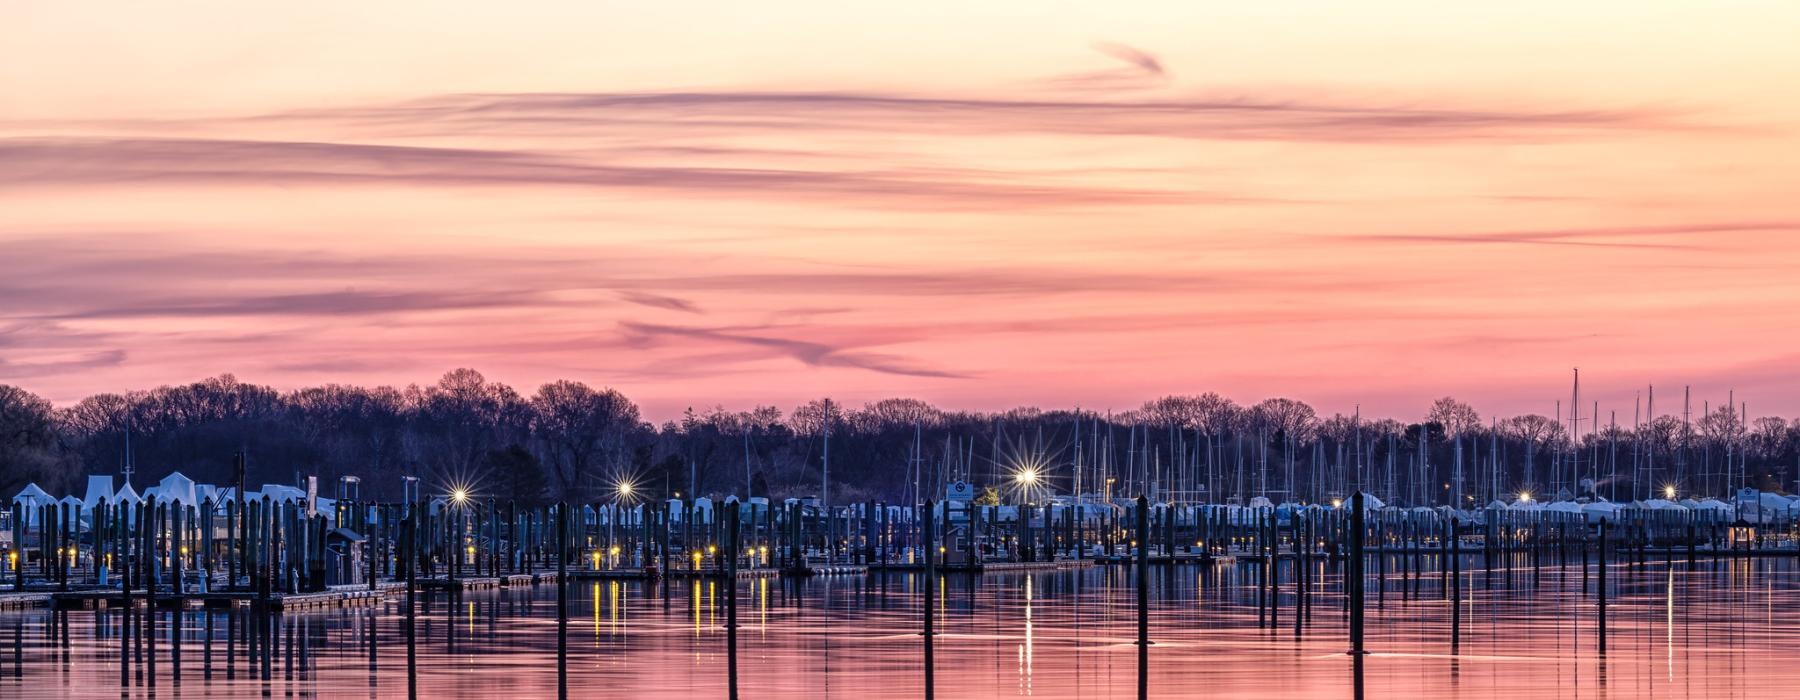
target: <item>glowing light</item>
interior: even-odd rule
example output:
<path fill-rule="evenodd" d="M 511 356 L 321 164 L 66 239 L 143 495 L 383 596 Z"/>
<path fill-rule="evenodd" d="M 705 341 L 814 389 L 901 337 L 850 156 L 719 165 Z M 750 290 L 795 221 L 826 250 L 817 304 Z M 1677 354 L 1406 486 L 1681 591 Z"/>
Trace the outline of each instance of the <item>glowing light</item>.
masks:
<path fill-rule="evenodd" d="M 615 545 L 610 548 L 609 553 L 612 556 L 617 557 L 620 553 L 620 546 Z"/>
<path fill-rule="evenodd" d="M 1664 488 L 1664 493 L 1665 499 L 1672 500 L 1676 498 L 1677 490 L 1674 485 L 1666 485 Z"/>
<path fill-rule="evenodd" d="M 1530 492 L 1526 491 L 1521 491 L 1518 496 L 1518 502 L 1531 502 L 1532 496 Z"/>
<path fill-rule="evenodd" d="M 635 492 L 635 486 L 630 480 L 625 480 L 619 482 L 616 486 L 616 493 L 622 498 L 631 498 Z"/>
<path fill-rule="evenodd" d="M 1019 485 L 1028 487 L 1034 486 L 1039 482 L 1040 478 L 1038 471 L 1033 467 L 1024 467 L 1014 474 L 1014 481 Z"/>
<path fill-rule="evenodd" d="M 1340 508 L 1342 505 L 1342 500 L 1333 498 L 1331 502 L 1332 508 Z"/>
<path fill-rule="evenodd" d="M 711 555 L 716 553 L 716 545 L 710 543 L 707 547 L 707 554 Z"/>
<path fill-rule="evenodd" d="M 453 489 L 450 495 L 452 501 L 455 505 L 462 506 L 468 501 L 469 495 L 466 489 L 460 487 Z"/>

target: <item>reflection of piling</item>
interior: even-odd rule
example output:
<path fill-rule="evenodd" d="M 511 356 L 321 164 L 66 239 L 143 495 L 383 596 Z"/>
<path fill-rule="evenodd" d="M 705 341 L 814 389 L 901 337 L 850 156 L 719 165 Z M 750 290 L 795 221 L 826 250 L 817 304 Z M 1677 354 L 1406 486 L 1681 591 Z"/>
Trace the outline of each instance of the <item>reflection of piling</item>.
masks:
<path fill-rule="evenodd" d="M 1350 653 L 1359 656 L 1366 653 L 1364 645 L 1364 579 L 1363 575 L 1365 514 L 1364 509 L 1365 495 L 1360 490 L 1352 495 L 1350 502 L 1351 507 L 1350 528 L 1346 565 L 1346 582 L 1348 588 Z"/>
<path fill-rule="evenodd" d="M 122 585 L 123 610 L 120 623 L 120 687 L 129 687 L 131 659 L 131 635 L 133 610 L 132 589 L 130 577 L 132 560 L 128 552 L 121 548 L 118 555 Z M 125 507 L 121 504 L 119 510 L 121 519 L 125 517 Z"/>
<path fill-rule="evenodd" d="M 405 620 L 408 697 L 417 697 L 415 614 L 416 608 L 417 570 L 419 538 L 418 520 L 422 509 L 413 507 L 413 512 L 406 515 L 402 522 L 402 560 L 401 565 L 406 577 Z"/>
<path fill-rule="evenodd" d="M 559 502 L 556 507 L 557 559 L 558 660 L 558 698 L 564 700 L 568 697 L 567 670 L 568 586 L 567 571 L 567 558 L 569 539 L 568 504 Z"/>
<path fill-rule="evenodd" d="M 739 535 L 740 503 L 733 501 L 726 505 L 725 515 L 726 535 L 725 579 L 726 595 L 726 621 L 728 656 L 728 697 L 732 700 L 738 699 L 737 627 L 737 563 L 741 553 Z"/>
<path fill-rule="evenodd" d="M 1449 561 L 1451 580 L 1450 593 L 1452 654 L 1459 654 L 1462 598 L 1461 552 L 1457 521 L 1455 514 L 1447 514 Z"/>
<path fill-rule="evenodd" d="M 1148 634 L 1148 555 L 1149 541 L 1148 514 L 1149 506 L 1147 497 L 1140 495 L 1137 500 L 1136 527 L 1137 550 L 1136 555 L 1136 596 L 1138 639 L 1138 697 L 1143 698 L 1148 697 L 1148 649 L 1151 643 Z"/>
<path fill-rule="evenodd" d="M 1604 517 L 1599 524 L 1599 538 L 1597 562 L 1597 599 L 1598 651 L 1603 657 L 1607 649 L 1607 610 L 1608 596 L 1607 583 L 1609 524 Z"/>
<path fill-rule="evenodd" d="M 1277 514 L 1271 509 L 1267 514 L 1264 523 L 1264 534 L 1266 561 L 1264 569 L 1264 582 L 1267 588 L 1268 616 L 1269 627 L 1273 630 L 1278 628 L 1280 582 L 1279 581 L 1279 534 Z"/>
<path fill-rule="evenodd" d="M 934 696 L 933 620 L 934 612 L 936 567 L 935 562 L 935 504 L 929 499 L 925 502 L 922 523 L 923 531 L 924 583 L 923 587 L 924 629 L 924 648 L 925 696 L 928 700 Z"/>
<path fill-rule="evenodd" d="M 1305 511 L 1296 511 L 1291 516 L 1291 548 L 1293 556 L 1292 570 L 1294 579 L 1295 595 L 1295 604 L 1293 614 L 1295 639 L 1303 637 L 1303 627 L 1306 620 L 1307 593 L 1306 589 L 1307 563 L 1307 543 L 1309 542 L 1307 528 L 1309 521 Z"/>
<path fill-rule="evenodd" d="M 144 569 L 144 582 L 146 593 L 146 607 L 143 619 L 145 624 L 143 635 L 147 668 L 140 666 L 140 671 L 146 675 L 148 687 L 154 689 L 156 685 L 156 644 L 157 638 L 156 593 L 159 559 L 156 547 L 157 519 L 159 509 L 147 503 L 139 519 L 142 536 L 142 550 L 149 563 Z"/>
<path fill-rule="evenodd" d="M 1140 496 L 1137 502 L 1136 527 L 1137 546 L 1135 554 L 1136 574 L 1135 588 L 1138 635 L 1137 644 L 1142 647 L 1150 646 L 1148 634 L 1148 534 L 1148 502 L 1146 497 Z"/>

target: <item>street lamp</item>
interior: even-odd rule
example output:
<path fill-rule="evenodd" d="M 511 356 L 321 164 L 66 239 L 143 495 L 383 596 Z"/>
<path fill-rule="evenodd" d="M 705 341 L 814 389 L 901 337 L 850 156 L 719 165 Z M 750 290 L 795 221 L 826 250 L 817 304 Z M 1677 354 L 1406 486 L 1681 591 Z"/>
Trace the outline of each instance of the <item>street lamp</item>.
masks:
<path fill-rule="evenodd" d="M 1677 488 L 1671 484 L 1669 485 L 1665 485 L 1664 490 L 1664 495 L 1666 500 L 1674 500 L 1677 495 Z"/>

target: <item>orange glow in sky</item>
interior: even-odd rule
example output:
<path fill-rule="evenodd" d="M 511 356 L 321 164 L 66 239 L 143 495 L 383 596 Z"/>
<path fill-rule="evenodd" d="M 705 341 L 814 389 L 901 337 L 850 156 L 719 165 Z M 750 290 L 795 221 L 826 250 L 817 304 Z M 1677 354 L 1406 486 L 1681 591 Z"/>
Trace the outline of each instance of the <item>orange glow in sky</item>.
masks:
<path fill-rule="evenodd" d="M 848 401 L 910 395 L 955 409 L 1028 405 L 1126 408 L 1162 394 L 1216 391 L 1244 401 L 1287 395 L 1331 411 L 1422 415 L 1432 398 L 1455 394 L 1489 413 L 1550 412 L 1580 366 L 1585 397 L 1624 411 L 1646 384 L 1749 401 L 1751 414 L 1800 414 L 1800 202 L 1799 4 L 1786 2 L 1234 3 L 481 3 L 11 3 L 0 5 L 0 379 L 66 404 L 88 394 L 191 381 L 221 372 L 286 388 L 330 382 L 407 385 L 464 365 L 526 390 L 557 377 L 619 388 L 660 419 L 689 406 L 793 405 L 825 394 Z"/>

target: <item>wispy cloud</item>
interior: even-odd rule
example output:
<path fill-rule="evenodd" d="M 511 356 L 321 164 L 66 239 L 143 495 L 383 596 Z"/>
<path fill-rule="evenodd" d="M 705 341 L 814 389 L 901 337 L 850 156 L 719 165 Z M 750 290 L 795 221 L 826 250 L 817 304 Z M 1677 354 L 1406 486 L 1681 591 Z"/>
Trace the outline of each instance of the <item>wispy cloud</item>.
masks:
<path fill-rule="evenodd" d="M 624 301 L 638 305 L 696 314 L 703 312 L 697 305 L 690 301 L 676 297 L 640 292 L 622 291 L 617 294 Z"/>
<path fill-rule="evenodd" d="M 500 253 L 397 253 L 376 257 L 319 250 L 296 253 L 270 249 L 188 249 L 175 237 L 97 235 L 26 238 L 7 243 L 11 256 L 0 259 L 0 320 L 263 316 L 363 316 L 400 312 L 518 307 L 550 308 L 568 303 L 555 297 L 560 292 L 602 292 L 635 305 L 692 313 L 704 310 L 694 295 L 818 296 L 835 299 L 1010 297 L 1031 298 L 1059 295 L 1141 293 L 1172 295 L 1282 287 L 1291 289 L 1338 283 L 1330 276 L 1276 272 L 1101 271 L 1074 266 L 1019 265 L 1010 267 L 908 266 L 875 265 L 857 269 L 789 269 L 748 260 L 722 272 L 682 271 L 693 266 L 691 258 L 600 248 L 511 250 Z M 843 313 L 856 308 L 838 306 L 801 310 L 794 313 Z M 48 327 L 19 325 L 19 332 Z"/>
<path fill-rule="evenodd" d="M 1036 183 L 995 173 L 840 171 L 764 168 L 602 164 L 584 161 L 574 154 L 551 155 L 523 151 L 403 146 L 360 143 L 185 139 L 13 139 L 0 141 L 0 188 L 125 184 L 207 184 L 223 186 L 283 185 L 532 186 L 712 193 L 745 196 L 771 193 L 857 205 L 934 209 L 1188 203 L 1253 201 L 1221 194 Z"/>
<path fill-rule="evenodd" d="M 121 348 L 90 353 L 71 359 L 17 362 L 0 357 L 0 379 L 17 379 L 50 376 L 116 366 L 124 363 L 127 358 L 127 352 Z"/>
<path fill-rule="evenodd" d="M 1127 65 L 1116 68 L 1065 75 L 1052 79 L 1051 84 L 1057 88 L 1079 90 L 1119 90 L 1142 89 L 1166 86 L 1170 79 L 1169 72 L 1158 57 L 1144 50 L 1123 44 L 1108 42 L 1100 42 L 1093 45 L 1095 50 Z"/>
<path fill-rule="evenodd" d="M 1605 131 L 1693 128 L 1678 121 L 1679 114 L 1649 109 L 1496 109 L 1314 101 L 1281 98 L 1227 97 L 1144 99 L 1078 99 L 922 95 L 864 92 L 785 92 L 695 91 L 665 92 L 514 93 L 446 95 L 390 106 L 302 111 L 258 118 L 357 126 L 375 133 L 404 126 L 415 129 L 431 125 L 498 132 L 592 134 L 594 129 L 655 129 L 666 134 L 826 131 L 872 131 L 922 135 L 1020 133 L 1150 136 L 1189 139 L 1369 142 L 1532 137 Z"/>
<path fill-rule="evenodd" d="M 625 321 L 619 327 L 638 345 L 650 347 L 672 338 L 705 341 L 759 348 L 817 367 L 848 367 L 895 375 L 940 378 L 962 378 L 963 374 L 921 366 L 897 355 L 854 350 L 850 347 L 836 346 L 822 342 L 792 339 L 759 334 L 742 329 L 688 327 Z"/>
<path fill-rule="evenodd" d="M 1348 240 L 1381 243 L 1406 243 L 1460 245 L 1536 245 L 1672 249 L 1700 249 L 1709 247 L 1706 241 L 1695 239 L 1714 234 L 1773 232 L 1789 232 L 1800 229 L 1800 221 L 1751 221 L 1747 222 L 1700 222 L 1687 224 L 1501 231 L 1488 231 L 1405 234 L 1364 234 L 1340 237 Z M 1686 239 L 1673 243 L 1667 239 Z"/>
<path fill-rule="evenodd" d="M 43 320 L 27 320 L 0 325 L 0 349 L 52 349 L 76 347 L 90 347 L 95 344 L 107 342 L 112 338 L 111 334 L 96 331 L 76 329 L 61 323 Z"/>
<path fill-rule="evenodd" d="M 76 319 L 171 317 L 284 316 L 289 315 L 357 316 L 433 310 L 463 310 L 509 306 L 540 305 L 547 303 L 535 293 L 490 291 L 459 293 L 436 291 L 370 292 L 345 290 L 325 292 L 228 297 L 189 297 L 120 304 L 65 313 L 59 318 Z"/>
<path fill-rule="evenodd" d="M 383 359 L 364 357 L 331 356 L 318 358 L 277 363 L 269 366 L 272 371 L 340 376 L 349 373 L 357 373 L 396 370 L 410 367 L 412 363 L 397 359 Z"/>

